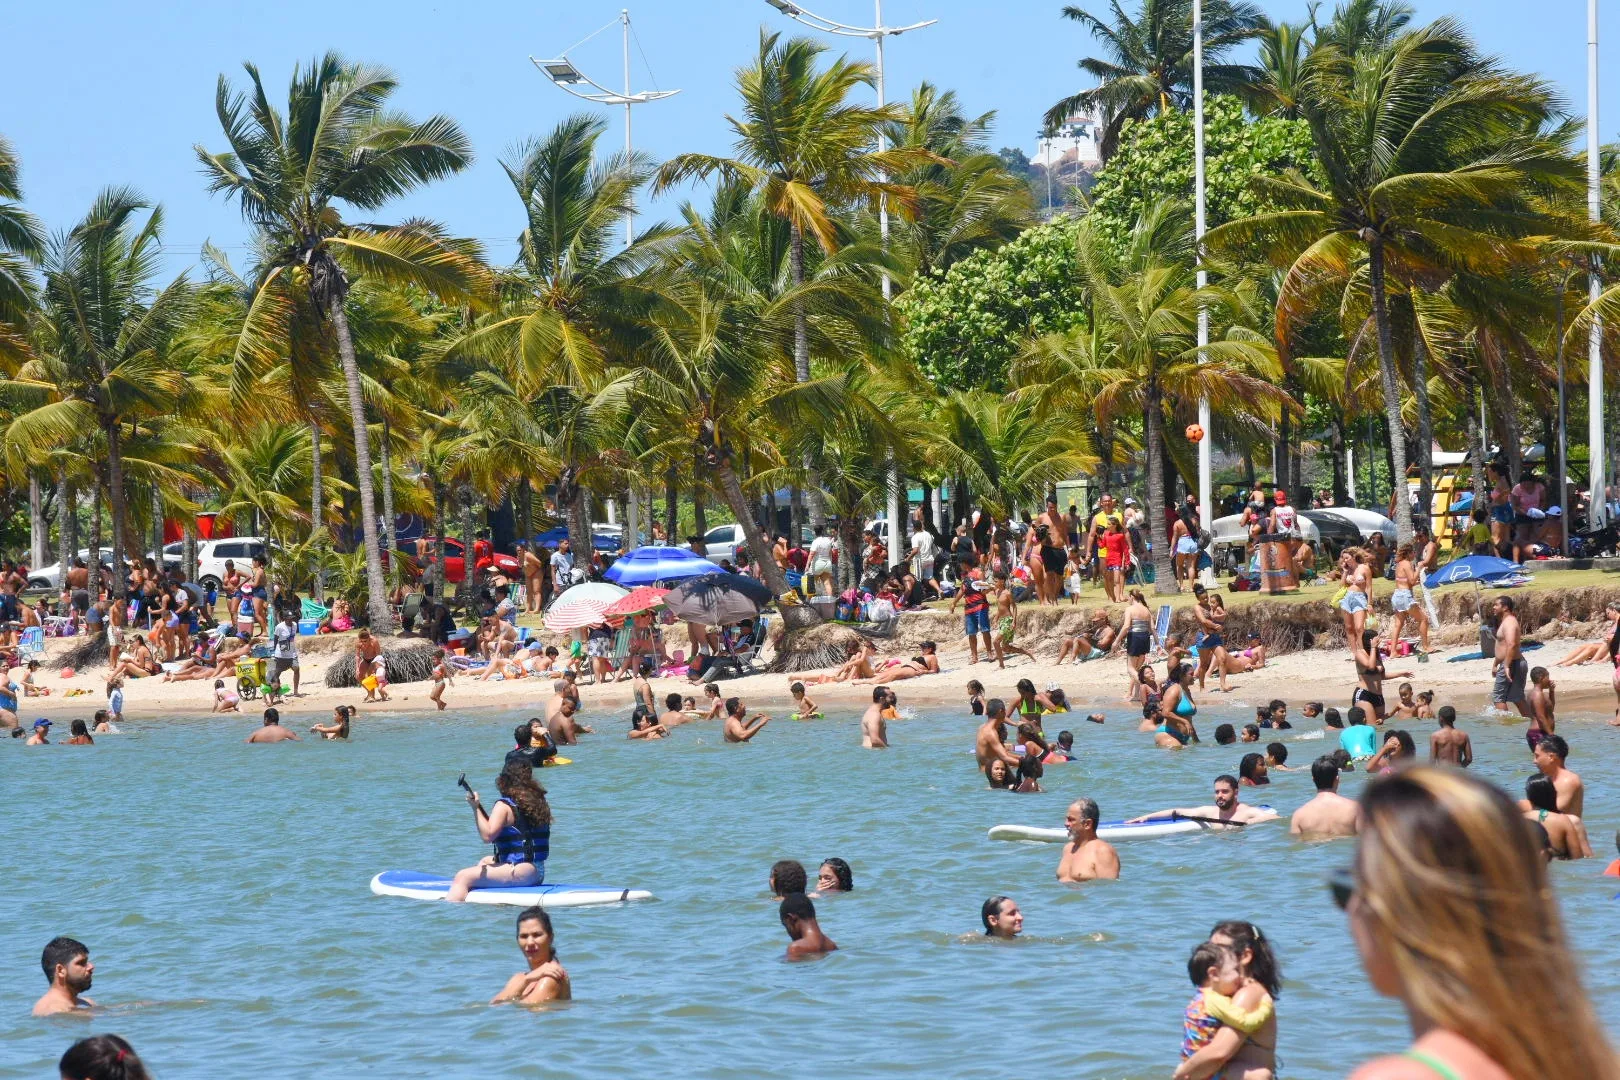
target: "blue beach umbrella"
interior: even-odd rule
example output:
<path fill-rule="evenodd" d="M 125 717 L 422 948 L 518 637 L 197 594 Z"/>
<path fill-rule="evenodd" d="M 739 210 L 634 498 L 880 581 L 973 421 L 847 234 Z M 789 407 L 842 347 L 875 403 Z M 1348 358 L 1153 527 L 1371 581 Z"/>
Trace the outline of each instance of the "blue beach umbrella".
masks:
<path fill-rule="evenodd" d="M 1424 579 L 1424 586 L 1431 589 L 1450 584 L 1474 582 L 1486 583 L 1525 572 L 1522 566 L 1497 557 L 1473 555 L 1458 559 L 1444 566 Z"/>
<path fill-rule="evenodd" d="M 1463 494 L 1452 503 L 1447 510 L 1447 514 L 1457 514 L 1471 512 L 1474 502 L 1474 494 L 1471 490 Z"/>
<path fill-rule="evenodd" d="M 657 545 L 649 545 L 638 548 L 615 561 L 604 575 L 607 580 L 626 587 L 676 581 L 722 571 L 720 567 L 685 548 Z"/>

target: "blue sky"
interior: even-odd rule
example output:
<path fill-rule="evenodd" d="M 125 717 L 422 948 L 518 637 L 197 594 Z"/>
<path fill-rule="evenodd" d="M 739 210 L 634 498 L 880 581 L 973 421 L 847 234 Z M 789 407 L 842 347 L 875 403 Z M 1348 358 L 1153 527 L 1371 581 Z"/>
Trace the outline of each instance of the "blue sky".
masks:
<path fill-rule="evenodd" d="M 569 112 L 596 107 L 569 97 L 542 77 L 527 58 L 552 56 L 615 18 L 624 3 L 601 1 L 439 4 L 409 0 L 292 0 L 251 6 L 178 0 L 140 5 L 104 0 L 12 4 L 6 18 L 10 45 L 0 129 L 19 149 L 28 204 L 55 230 L 73 223 L 103 185 L 128 183 L 163 205 L 173 272 L 190 266 L 205 238 L 241 258 L 245 230 L 234 207 L 206 194 L 191 147 L 197 142 L 218 150 L 224 144 L 212 109 L 215 81 L 220 72 L 239 80 L 244 59 L 257 63 L 274 97 L 282 97 L 293 66 L 328 48 L 391 67 L 401 80 L 395 103 L 413 115 L 447 112 L 467 129 L 479 156 L 471 170 L 390 206 L 381 217 L 426 216 L 486 242 L 492 259 L 509 259 L 519 220 L 515 200 L 496 160 L 519 138 L 542 133 Z M 1093 49 L 1078 25 L 1060 17 L 1061 0 L 886 0 L 884 15 L 890 25 L 937 18 L 938 25 L 888 41 L 888 84 L 891 101 L 923 79 L 957 90 L 969 109 L 999 114 L 995 145 L 1017 145 L 1032 153 L 1040 114 L 1054 100 L 1083 86 L 1073 62 Z M 735 108 L 732 73 L 753 56 L 761 26 L 793 32 L 799 27 L 759 0 L 642 0 L 630 9 L 640 46 L 632 45 L 634 87 L 682 88 L 678 97 L 636 109 L 636 145 L 660 159 L 685 150 L 727 152 L 731 142 L 723 114 Z M 1585 0 L 1418 0 L 1420 19 L 1461 12 L 1484 48 L 1560 84 L 1577 114 L 1585 111 Z M 1620 133 L 1620 0 L 1609 0 L 1603 27 L 1607 73 L 1600 124 L 1606 143 Z M 622 66 L 616 26 L 569 54 L 593 79 L 617 86 Z M 872 0 L 815 0 L 818 13 L 850 23 L 870 23 Z M 1304 0 L 1261 0 L 1273 18 L 1302 19 Z M 831 47 L 869 58 L 869 41 L 826 38 Z M 609 144 L 619 146 L 623 110 L 610 110 Z M 651 211 L 672 217 L 677 200 L 665 199 Z M 1080 6 L 1101 12 L 1105 0 L 1078 0 Z"/>

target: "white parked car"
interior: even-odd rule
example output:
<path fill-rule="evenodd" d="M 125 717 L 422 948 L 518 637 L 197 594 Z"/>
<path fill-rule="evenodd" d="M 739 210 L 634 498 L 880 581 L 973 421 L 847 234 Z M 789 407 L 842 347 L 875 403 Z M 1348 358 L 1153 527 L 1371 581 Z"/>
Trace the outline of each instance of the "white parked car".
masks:
<path fill-rule="evenodd" d="M 718 564 L 723 560 L 731 560 L 735 565 L 737 549 L 746 547 L 746 539 L 743 528 L 740 524 L 732 523 L 711 528 L 704 535 L 703 541 L 708 560 Z"/>
<path fill-rule="evenodd" d="M 1248 530 L 1242 523 L 1242 513 L 1217 518 L 1213 523 L 1209 551 L 1217 569 L 1234 569 L 1243 565 L 1245 548 L 1248 542 Z M 1320 532 L 1316 524 L 1302 514 L 1296 517 L 1301 536 L 1319 548 L 1321 541 Z"/>
<path fill-rule="evenodd" d="M 197 541 L 197 583 L 205 589 L 218 589 L 224 577 L 226 560 L 233 561 L 238 571 L 244 573 L 250 573 L 253 557 L 268 555 L 267 542 L 261 537 L 250 536 Z M 177 542 L 165 546 L 163 551 L 165 566 L 178 565 L 182 559 L 183 543 Z"/>
<path fill-rule="evenodd" d="M 1328 507 L 1323 510 L 1348 520 L 1360 530 L 1363 541 L 1369 541 L 1375 532 L 1382 533 L 1386 543 L 1393 549 L 1397 535 L 1397 529 L 1393 520 L 1376 511 L 1352 507 Z"/>
<path fill-rule="evenodd" d="M 31 571 L 28 577 L 28 587 L 32 589 L 46 589 L 59 590 L 62 582 L 62 566 L 57 562 Z M 90 553 L 87 547 L 76 552 L 76 558 L 84 559 L 88 567 L 90 560 Z M 103 547 L 101 551 L 101 562 L 110 563 L 112 556 L 112 549 Z"/>

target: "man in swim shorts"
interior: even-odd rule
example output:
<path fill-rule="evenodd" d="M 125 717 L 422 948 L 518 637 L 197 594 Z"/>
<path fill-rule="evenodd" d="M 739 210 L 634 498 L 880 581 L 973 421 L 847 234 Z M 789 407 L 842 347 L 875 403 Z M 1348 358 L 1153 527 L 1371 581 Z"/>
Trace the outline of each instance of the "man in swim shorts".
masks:
<path fill-rule="evenodd" d="M 1245 825 L 1276 819 L 1279 815 L 1269 808 L 1252 807 L 1242 804 L 1239 798 L 1239 784 L 1236 778 L 1225 773 L 1214 780 L 1214 805 L 1164 810 L 1128 820 L 1127 824 L 1138 824 L 1159 820 L 1204 819 L 1212 822 Z"/>
<path fill-rule="evenodd" d="M 725 704 L 726 712 L 723 735 L 724 741 L 731 743 L 747 743 L 770 721 L 770 717 L 763 714 L 756 714 L 745 722 L 747 710 L 745 702 L 739 697 L 730 697 Z"/>
<path fill-rule="evenodd" d="M 1065 819 L 1070 841 L 1065 845 L 1056 874 L 1058 881 L 1069 883 L 1097 879 L 1118 880 L 1120 864 L 1116 849 L 1097 835 L 1100 813 L 1097 803 L 1089 798 L 1080 798 L 1069 806 Z"/>
<path fill-rule="evenodd" d="M 1338 765 L 1332 756 L 1324 755 L 1317 758 L 1311 766 L 1311 777 L 1318 793 L 1294 812 L 1290 825 L 1291 835 L 1307 840 L 1355 836 L 1360 830 L 1360 808 L 1357 802 L 1338 794 L 1340 771 Z"/>
<path fill-rule="evenodd" d="M 1044 513 L 1037 519 L 1037 536 L 1040 542 L 1039 555 L 1043 571 L 1041 603 L 1049 605 L 1056 603 L 1062 591 L 1064 572 L 1068 559 L 1067 546 L 1068 524 L 1055 497 L 1049 497 L 1046 501 Z"/>
<path fill-rule="evenodd" d="M 584 733 L 592 733 L 593 728 L 577 723 L 574 718 L 578 707 L 573 697 L 561 696 L 553 701 L 556 710 L 554 714 L 549 714 L 546 726 L 555 745 L 577 745 L 578 735 Z"/>
<path fill-rule="evenodd" d="M 1021 654 L 1034 661 L 1033 655 L 1026 650 L 1013 644 L 1017 623 L 1017 606 L 1007 575 L 1003 573 L 997 577 L 996 622 L 994 644 L 995 657 L 999 668 L 1004 668 L 1006 656 L 1010 653 Z"/>
<path fill-rule="evenodd" d="M 1520 623 L 1516 615 L 1512 598 L 1500 595 L 1493 601 L 1492 610 L 1496 619 L 1494 660 L 1492 670 L 1494 682 L 1491 700 L 1499 711 L 1506 711 L 1505 706 L 1512 704 L 1522 716 L 1530 717 L 1525 691 L 1528 674 L 1528 667 L 1520 648 L 1522 635 Z"/>
<path fill-rule="evenodd" d="M 262 727 L 251 734 L 245 741 L 249 743 L 274 743 L 284 741 L 300 741 L 296 734 L 281 724 L 278 709 L 271 707 L 264 710 Z"/>
<path fill-rule="evenodd" d="M 50 986 L 46 993 L 37 1001 L 32 1010 L 32 1016 L 46 1016 L 94 1007 L 95 1002 L 80 996 L 92 987 L 93 967 L 85 945 L 69 937 L 56 937 L 44 947 L 41 964 Z"/>

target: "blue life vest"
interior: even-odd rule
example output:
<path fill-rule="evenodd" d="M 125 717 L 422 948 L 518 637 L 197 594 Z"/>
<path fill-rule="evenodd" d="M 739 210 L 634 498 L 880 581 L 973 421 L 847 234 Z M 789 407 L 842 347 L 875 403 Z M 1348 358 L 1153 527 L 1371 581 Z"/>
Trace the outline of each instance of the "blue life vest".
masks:
<path fill-rule="evenodd" d="M 504 827 L 493 840 L 494 856 L 496 863 L 502 865 L 529 863 L 541 868 L 549 855 L 550 823 L 536 827 L 529 827 L 515 803 L 509 798 L 503 797 L 498 801 L 511 807 L 515 823 Z"/>

